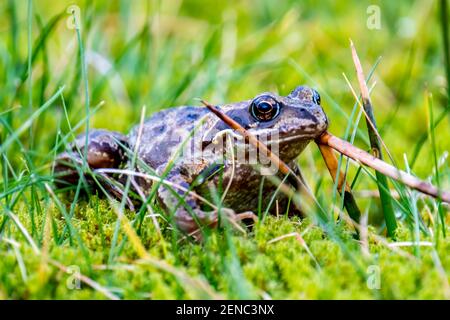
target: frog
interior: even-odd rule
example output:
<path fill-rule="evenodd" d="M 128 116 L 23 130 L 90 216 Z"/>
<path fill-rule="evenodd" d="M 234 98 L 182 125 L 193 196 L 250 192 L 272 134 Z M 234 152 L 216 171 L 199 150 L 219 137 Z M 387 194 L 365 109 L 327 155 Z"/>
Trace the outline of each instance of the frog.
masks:
<path fill-rule="evenodd" d="M 151 171 L 157 176 L 162 177 L 161 181 L 148 179 L 144 174 L 134 180 L 133 188 L 147 195 L 155 184 L 157 200 L 177 229 L 189 234 L 206 226 L 218 225 L 220 209 L 207 204 L 202 199 L 211 199 L 211 192 L 219 190 L 223 191 L 221 208 L 228 210 L 228 216 L 233 218 L 247 212 L 254 213 L 261 209 L 271 213 L 296 212 L 289 208 L 291 201 L 262 171 L 260 165 L 244 160 L 236 161 L 237 147 L 227 147 L 227 143 L 232 141 L 248 153 L 250 148 L 239 134 L 206 108 L 201 106 L 181 106 L 161 110 L 132 128 L 127 135 L 103 129 L 93 129 L 77 137 L 54 161 L 59 185 L 74 185 L 83 177 L 90 185 L 94 185 L 94 180 L 79 170 L 83 162 L 93 172 L 102 172 L 125 185 L 126 175 L 120 173 L 120 168 L 142 173 Z M 300 174 L 297 159 L 309 143 L 327 130 L 329 121 L 322 107 L 319 93 L 313 88 L 303 85 L 295 87 L 286 97 L 272 92 L 264 92 L 244 101 L 222 104 L 215 106 L 223 113 L 237 122 L 251 134 L 259 138 L 263 136 L 277 136 L 271 145 L 277 146 L 277 156 L 295 172 Z M 116 187 L 103 189 L 119 199 L 125 195 Z M 276 171 L 268 173 L 283 179 L 284 175 Z M 181 149 L 191 151 L 189 156 L 179 153 Z"/>

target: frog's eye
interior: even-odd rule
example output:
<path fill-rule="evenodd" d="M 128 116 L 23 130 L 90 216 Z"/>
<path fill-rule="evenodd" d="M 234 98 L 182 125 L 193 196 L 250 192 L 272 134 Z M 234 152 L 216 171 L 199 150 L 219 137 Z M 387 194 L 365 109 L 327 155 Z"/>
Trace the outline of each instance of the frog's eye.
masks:
<path fill-rule="evenodd" d="M 255 119 L 262 122 L 268 121 L 272 120 L 278 116 L 280 112 L 280 105 L 276 100 L 269 96 L 261 96 L 252 101 L 250 108 L 250 112 Z"/>
<path fill-rule="evenodd" d="M 320 105 L 321 103 L 321 99 L 320 95 L 316 90 L 312 89 L 313 92 L 312 99 L 315 104 Z"/>

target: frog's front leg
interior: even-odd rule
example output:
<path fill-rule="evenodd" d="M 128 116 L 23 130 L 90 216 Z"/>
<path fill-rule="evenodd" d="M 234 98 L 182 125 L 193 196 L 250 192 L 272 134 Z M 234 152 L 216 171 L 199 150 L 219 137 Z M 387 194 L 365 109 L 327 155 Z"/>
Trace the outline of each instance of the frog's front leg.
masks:
<path fill-rule="evenodd" d="M 219 217 L 217 208 L 208 207 L 211 209 L 207 211 L 202 209 L 202 204 L 203 198 L 191 190 L 192 179 L 184 174 L 182 167 L 174 167 L 164 180 L 171 186 L 161 186 L 158 191 L 159 199 L 167 210 L 172 213 L 171 219 L 180 230 L 191 235 L 201 227 L 216 227 L 219 221 Z M 246 219 L 257 219 L 253 213 L 247 212 L 236 214 L 232 209 L 226 208 L 221 208 L 222 215 L 231 221 L 238 221 Z"/>
<path fill-rule="evenodd" d="M 158 190 L 158 197 L 163 206 L 168 212 L 172 214 L 171 219 L 182 232 L 191 233 L 197 230 L 201 226 L 214 226 L 217 224 L 218 218 L 217 212 L 212 209 L 209 211 L 205 211 L 201 209 L 201 201 L 199 197 L 196 197 L 194 191 L 190 191 L 192 180 L 184 174 L 181 166 L 178 166 L 171 169 L 170 173 L 164 178 L 166 184 L 161 185 Z M 162 169 L 157 172 L 162 172 L 165 170 Z"/>

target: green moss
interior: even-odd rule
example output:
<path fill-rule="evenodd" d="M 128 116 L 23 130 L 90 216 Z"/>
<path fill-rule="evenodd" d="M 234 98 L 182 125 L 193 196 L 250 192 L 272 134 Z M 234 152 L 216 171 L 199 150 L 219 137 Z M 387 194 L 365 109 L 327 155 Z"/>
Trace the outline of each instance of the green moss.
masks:
<path fill-rule="evenodd" d="M 164 261 L 189 278 L 207 283 L 214 292 L 228 298 L 240 297 L 244 291 L 257 297 L 301 299 L 397 299 L 401 298 L 422 299 L 445 298 L 443 279 L 433 262 L 432 249 L 423 247 L 420 252 L 420 259 L 403 257 L 386 247 L 372 242 L 370 248 L 371 254 L 370 259 L 358 259 L 357 263 L 362 264 L 365 271 L 371 264 L 380 268 L 380 289 L 369 289 L 366 282 L 368 278 L 358 273 L 355 263 L 351 262 L 340 246 L 309 220 L 268 217 L 264 223 L 255 226 L 251 234 L 243 235 L 235 231 L 229 236 L 216 229 L 202 244 L 186 241 L 177 245 L 178 251 L 175 257 L 172 249 L 173 243 L 167 238 L 165 250 L 160 242 L 155 241 L 155 232 L 151 232 L 150 221 L 146 222 L 142 240 L 152 257 Z M 105 201 L 100 199 L 96 215 L 93 207 L 86 203 L 80 205 L 77 211 L 82 210 L 87 214 L 82 216 L 77 213 L 73 219 L 74 227 L 79 229 L 88 251 L 90 266 L 86 261 L 80 248 L 75 241 L 71 246 L 67 240 L 59 246 L 52 242 L 49 246 L 48 257 L 57 261 L 68 267 L 75 266 L 84 274 L 121 298 L 138 299 L 144 298 L 161 299 L 190 298 L 198 297 L 198 288 L 190 288 L 172 271 L 138 263 L 132 245 L 128 242 L 115 264 L 108 269 L 106 265 L 112 230 L 115 222 L 113 213 Z M 22 279 L 16 256 L 11 246 L 2 241 L 0 256 L 0 291 L 5 297 L 22 299 L 33 298 L 104 299 L 105 295 L 81 282 L 81 290 L 70 290 L 67 285 L 71 275 L 50 264 L 46 264 L 44 259 L 33 252 L 23 241 L 19 249 L 26 269 L 27 280 Z M 302 235 L 315 261 L 294 236 L 270 243 L 272 239 L 293 232 L 306 232 Z M 342 240 L 348 250 L 356 256 L 360 250 L 357 242 L 342 232 Z M 446 253 L 450 244 L 445 239 L 437 252 L 445 270 L 450 266 Z M 12 226 L 9 230 L 11 238 L 20 239 L 19 231 Z M 223 245 L 228 236 L 233 247 Z M 63 230 L 63 224 L 58 222 L 58 231 Z"/>

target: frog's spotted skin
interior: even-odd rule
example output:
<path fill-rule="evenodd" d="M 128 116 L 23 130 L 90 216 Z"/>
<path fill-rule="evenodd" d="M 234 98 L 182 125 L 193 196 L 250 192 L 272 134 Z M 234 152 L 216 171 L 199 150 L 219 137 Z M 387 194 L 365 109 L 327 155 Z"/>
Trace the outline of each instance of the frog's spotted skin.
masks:
<path fill-rule="evenodd" d="M 172 158 L 174 152 L 178 149 L 179 145 L 187 139 L 191 134 L 199 119 L 209 113 L 206 108 L 186 106 L 163 110 L 156 113 L 144 123 L 142 130 L 141 142 L 138 149 L 138 154 L 146 164 L 155 169 L 166 165 L 168 160 Z M 129 142 L 131 150 L 134 150 L 136 142 L 138 137 L 139 127 L 135 126 L 131 131 L 129 135 Z"/>
<path fill-rule="evenodd" d="M 115 168 L 127 166 L 124 147 L 134 151 L 138 140 L 137 157 L 159 174 L 163 173 L 168 163 L 179 150 L 181 145 L 191 151 L 194 157 L 185 152 L 177 160 L 166 177 L 167 180 L 186 189 L 192 187 L 197 194 L 207 197 L 211 188 L 224 190 L 226 186 L 231 185 L 224 199 L 225 206 L 237 212 L 250 211 L 257 211 L 260 186 L 263 182 L 262 210 L 271 205 L 270 211 L 278 210 L 279 213 L 285 213 L 288 201 L 284 196 L 276 194 L 276 201 L 271 201 L 277 188 L 261 176 L 260 171 L 246 162 L 235 162 L 233 171 L 233 161 L 225 161 L 221 174 L 216 174 L 198 184 L 198 178 L 215 167 L 224 154 L 211 149 L 221 132 L 230 131 L 228 126 L 204 107 L 183 106 L 164 110 L 156 113 L 143 124 L 141 137 L 139 141 L 139 126 L 134 127 L 126 137 L 118 133 L 101 130 L 93 130 L 88 137 L 88 165 L 95 170 L 100 167 Z M 281 96 L 271 93 L 263 93 L 251 100 L 219 106 L 221 110 L 255 135 L 259 136 L 277 134 L 279 138 L 278 149 L 279 157 L 295 170 L 295 160 L 310 141 L 316 138 L 327 129 L 328 121 L 320 105 L 320 97 L 316 91 L 307 87 L 299 86 L 287 96 Z M 163 207 L 171 211 L 175 209 L 174 220 L 179 228 L 187 233 L 199 228 L 197 223 L 212 223 L 216 218 L 216 213 L 211 212 L 211 208 L 204 208 L 198 200 L 180 189 L 170 190 L 162 186 L 158 189 L 158 197 Z M 81 158 L 74 148 L 60 155 L 57 161 L 56 170 L 60 173 L 64 172 L 63 179 L 69 183 L 75 183 L 78 178 L 77 172 L 67 166 L 67 161 L 81 163 Z M 74 145 L 82 151 L 85 140 L 84 136 L 77 139 Z M 147 191 L 151 185 L 148 181 L 141 181 L 141 188 Z M 179 197 L 184 199 L 185 204 L 178 204 Z M 195 220 L 188 211 L 196 213 Z M 173 190 L 177 191 L 178 197 L 174 194 Z M 138 170 L 144 170 L 139 165 Z M 186 209 L 188 205 L 192 210 Z"/>

